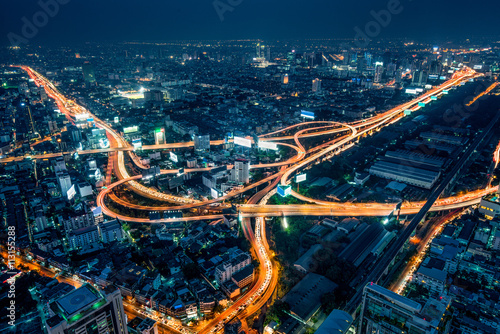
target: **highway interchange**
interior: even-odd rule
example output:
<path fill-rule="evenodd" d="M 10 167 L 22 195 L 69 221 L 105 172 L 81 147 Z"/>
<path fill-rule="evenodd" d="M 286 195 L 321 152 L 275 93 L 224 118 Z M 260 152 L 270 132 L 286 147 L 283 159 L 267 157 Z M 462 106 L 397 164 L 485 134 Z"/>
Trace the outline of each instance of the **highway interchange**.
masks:
<path fill-rule="evenodd" d="M 264 186 L 245 204 L 237 207 L 245 236 L 249 239 L 260 263 L 259 275 L 250 290 L 241 298 L 207 325 L 200 333 L 212 333 L 220 331 L 224 324 L 239 314 L 251 315 L 266 303 L 271 297 L 278 280 L 276 266 L 272 258 L 265 234 L 265 217 L 278 216 L 387 216 L 394 208 L 394 204 L 336 203 L 308 198 L 293 191 L 291 195 L 309 204 L 280 206 L 266 205 L 267 201 L 274 192 L 278 184 L 285 185 L 289 184 L 293 176 L 312 164 L 326 160 L 350 148 L 362 138 L 402 119 L 406 110 L 416 111 L 421 108 L 418 103 L 429 103 L 432 96 L 440 96 L 448 90 L 480 77 L 479 73 L 465 67 L 443 84 L 430 90 L 411 101 L 368 119 L 347 124 L 332 122 L 311 122 L 298 124 L 260 136 L 259 140 L 272 142 L 296 151 L 296 155 L 285 161 L 269 164 L 254 165 L 250 168 L 279 168 L 278 172 L 259 181 L 214 200 L 201 201 L 159 192 L 140 183 L 141 175 L 130 175 L 125 165 L 125 152 L 139 169 L 145 168 L 134 153 L 134 149 L 116 130 L 76 103 L 62 95 L 52 83 L 39 73 L 28 67 L 21 66 L 35 82 L 39 86 L 43 86 L 49 96 L 55 100 L 61 112 L 71 119 L 80 114 L 89 114 L 94 120 L 97 127 L 105 129 L 112 148 L 95 150 L 79 151 L 79 154 L 109 153 L 109 164 L 118 180 L 112 184 L 108 176 L 106 184 L 97 197 L 97 205 L 101 207 L 105 215 L 125 221 L 141 223 L 167 223 L 175 221 L 186 221 L 220 219 L 222 215 L 183 217 L 185 218 L 152 220 L 145 218 L 128 217 L 114 212 L 106 206 L 106 199 L 133 209 L 146 211 L 179 210 L 199 208 L 216 203 L 224 202 L 220 207 L 228 207 L 228 202 L 233 198 L 251 190 Z M 417 214 L 424 208 L 433 211 L 448 210 L 477 204 L 484 195 L 498 190 L 495 186 L 458 196 L 436 200 L 443 192 L 440 185 L 432 195 L 436 197 L 428 209 L 428 202 L 403 203 L 401 214 Z M 163 206 L 143 206 L 130 203 L 113 194 L 113 189 L 123 185 L 141 196 L 171 204 Z M 310 149 L 306 150 L 300 139 L 325 135 L 334 136 L 333 140 Z M 194 147 L 192 142 L 147 146 L 143 146 L 143 150 L 159 150 Z M 33 159 L 48 159 L 62 154 L 46 154 L 29 156 Z M 210 171 L 210 168 L 185 169 L 186 173 Z M 0 162 L 18 161 L 28 157 L 1 158 Z M 161 170 L 162 174 L 177 174 L 179 170 Z M 222 145 L 225 141 L 212 141 L 210 145 Z M 255 231 L 253 231 L 250 217 L 255 219 Z M 283 141 L 294 141 L 292 144 Z"/>

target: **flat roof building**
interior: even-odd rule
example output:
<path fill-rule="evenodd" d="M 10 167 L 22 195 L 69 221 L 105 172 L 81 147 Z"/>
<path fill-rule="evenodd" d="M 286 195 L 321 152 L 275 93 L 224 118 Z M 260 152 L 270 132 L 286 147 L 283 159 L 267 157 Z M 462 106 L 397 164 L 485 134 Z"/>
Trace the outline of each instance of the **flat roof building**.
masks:
<path fill-rule="evenodd" d="M 93 331 L 101 333 L 105 333 L 128 334 L 126 319 L 123 307 L 122 298 L 119 290 L 112 286 L 108 287 L 102 292 L 98 291 L 88 284 L 74 290 L 51 303 L 49 309 L 50 314 L 46 321 L 46 327 L 49 334 L 86 333 Z"/>

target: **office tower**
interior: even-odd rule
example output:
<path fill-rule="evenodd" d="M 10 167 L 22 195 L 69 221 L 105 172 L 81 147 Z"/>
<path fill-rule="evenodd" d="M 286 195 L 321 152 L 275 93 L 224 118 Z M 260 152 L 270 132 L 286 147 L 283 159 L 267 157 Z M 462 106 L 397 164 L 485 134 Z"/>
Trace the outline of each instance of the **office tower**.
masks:
<path fill-rule="evenodd" d="M 257 43 L 256 48 L 256 58 L 261 58 L 261 47 L 260 43 Z"/>
<path fill-rule="evenodd" d="M 384 70 L 383 65 L 377 65 L 376 68 L 375 72 L 374 81 L 376 83 L 380 83 L 382 80 L 382 75 Z"/>
<path fill-rule="evenodd" d="M 96 85 L 96 80 L 95 75 L 94 68 L 92 64 L 88 62 L 85 62 L 82 66 L 83 75 L 85 84 L 87 87 L 90 86 Z"/>
<path fill-rule="evenodd" d="M 350 62 L 350 55 L 348 50 L 343 50 L 342 53 L 342 64 L 344 65 L 348 65 Z"/>
<path fill-rule="evenodd" d="M 194 146 L 195 150 L 206 151 L 210 150 L 210 135 L 199 135 L 194 137 Z"/>
<path fill-rule="evenodd" d="M 416 85 L 422 86 L 426 85 L 428 77 L 428 75 L 426 71 L 416 71 L 414 74 L 412 83 Z"/>
<path fill-rule="evenodd" d="M 85 285 L 57 299 L 49 305 L 49 315 L 46 321 L 46 326 L 48 334 L 63 334 L 74 333 L 82 334 L 101 333 L 128 334 L 126 316 L 124 312 L 122 298 L 120 292 L 117 288 L 110 286 L 100 292 L 88 284 Z"/>
<path fill-rule="evenodd" d="M 317 78 L 312 81 L 312 91 L 313 93 L 317 93 L 321 92 L 321 80 Z"/>
<path fill-rule="evenodd" d="M 70 134 L 71 134 L 71 138 L 73 142 L 78 143 L 82 141 L 82 136 L 81 132 L 79 128 L 73 125 L 70 125 L 67 127 Z"/>
<path fill-rule="evenodd" d="M 239 159 L 235 161 L 234 172 L 235 180 L 236 182 L 245 183 L 245 184 L 249 182 L 249 173 L 250 165 L 249 161 L 243 159 Z"/>
<path fill-rule="evenodd" d="M 267 46 L 266 49 L 266 61 L 269 61 L 267 62 L 271 61 L 271 50 L 269 46 Z"/>
<path fill-rule="evenodd" d="M 373 64 L 373 55 L 369 53 L 365 53 L 366 64 L 368 68 L 371 68 Z"/>
<path fill-rule="evenodd" d="M 402 81 L 403 72 L 402 69 L 398 69 L 396 72 L 395 82 L 396 84 L 400 84 Z"/>
<path fill-rule="evenodd" d="M 414 333 L 425 334 L 438 333 L 437 329 L 441 324 L 441 320 L 449 303 L 449 299 L 443 298 L 439 301 L 435 299 L 429 298 L 424 305 L 395 293 L 391 291 L 373 283 L 369 283 L 364 287 L 363 298 L 361 307 L 360 320 L 358 326 L 358 333 L 394 334 L 398 333 Z"/>
<path fill-rule="evenodd" d="M 68 196 L 68 192 L 71 188 L 72 186 L 71 179 L 67 171 L 60 171 L 56 173 L 57 180 L 60 187 L 61 192 L 62 196 L 66 198 Z"/>
<path fill-rule="evenodd" d="M 162 91 L 158 90 L 149 90 L 151 91 L 147 91 L 144 93 L 144 97 L 145 101 L 151 101 L 160 102 L 164 100 L 164 94 Z"/>

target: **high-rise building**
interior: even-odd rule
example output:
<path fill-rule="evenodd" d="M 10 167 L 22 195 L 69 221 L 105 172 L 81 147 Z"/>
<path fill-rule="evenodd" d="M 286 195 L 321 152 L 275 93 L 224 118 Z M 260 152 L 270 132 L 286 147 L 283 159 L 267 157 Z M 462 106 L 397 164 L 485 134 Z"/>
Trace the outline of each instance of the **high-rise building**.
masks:
<path fill-rule="evenodd" d="M 376 83 L 380 83 L 382 81 L 382 77 L 384 70 L 384 69 L 383 65 L 378 64 L 376 67 L 375 71 L 374 82 Z"/>
<path fill-rule="evenodd" d="M 317 78 L 312 81 L 312 91 L 313 93 L 317 93 L 321 92 L 321 80 Z"/>
<path fill-rule="evenodd" d="M 194 146 L 195 150 L 206 151 L 210 150 L 210 135 L 199 135 L 194 137 Z"/>
<path fill-rule="evenodd" d="M 68 192 L 72 186 L 71 179 L 67 171 L 60 171 L 56 173 L 58 183 L 60 187 L 61 193 L 63 197 L 67 197 L 68 193 Z"/>
<path fill-rule="evenodd" d="M 371 68 L 373 64 L 373 55 L 369 53 L 365 53 L 365 58 L 367 67 Z"/>
<path fill-rule="evenodd" d="M 343 50 L 342 53 L 342 57 L 343 57 L 342 59 L 343 65 L 348 65 L 350 62 L 350 55 L 348 50 Z"/>
<path fill-rule="evenodd" d="M 46 326 L 48 334 L 66 334 L 70 333 L 81 334 L 101 333 L 128 334 L 126 317 L 123 306 L 122 298 L 119 290 L 112 286 L 108 286 L 104 291 L 99 291 L 88 284 L 86 284 L 81 287 L 57 299 L 49 305 L 49 315 L 46 321 Z"/>
<path fill-rule="evenodd" d="M 96 80 L 95 75 L 94 68 L 92 64 L 88 62 L 86 62 L 82 65 L 82 69 L 85 85 L 88 86 L 96 85 Z"/>
<path fill-rule="evenodd" d="M 370 283 L 365 286 L 364 290 L 359 323 L 357 333 L 375 333 L 380 334 L 413 333 L 425 334 L 438 333 L 437 327 L 440 327 L 442 317 L 449 303 L 448 299 L 443 298 L 439 301 L 430 297 L 424 305 L 393 292 L 373 283 Z"/>
<path fill-rule="evenodd" d="M 249 161 L 243 159 L 239 159 L 235 161 L 234 172 L 234 178 L 236 182 L 245 183 L 245 184 L 249 182 L 249 173 L 250 165 Z"/>

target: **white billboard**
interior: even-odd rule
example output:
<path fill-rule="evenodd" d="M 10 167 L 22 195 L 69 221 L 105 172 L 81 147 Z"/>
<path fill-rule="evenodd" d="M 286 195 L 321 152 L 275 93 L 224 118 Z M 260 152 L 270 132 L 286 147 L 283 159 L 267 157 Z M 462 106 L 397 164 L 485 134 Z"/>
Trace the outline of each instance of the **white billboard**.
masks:
<path fill-rule="evenodd" d="M 234 136 L 234 144 L 237 145 L 246 147 L 251 148 L 252 144 L 251 140 L 241 137 Z"/>
<path fill-rule="evenodd" d="M 173 152 L 169 152 L 170 160 L 176 163 L 178 163 L 178 156 L 174 153 Z"/>
<path fill-rule="evenodd" d="M 124 133 L 126 134 L 136 132 L 138 131 L 138 126 L 130 126 L 132 127 L 128 127 L 124 128 Z"/>
<path fill-rule="evenodd" d="M 75 185 L 72 185 L 70 189 L 67 192 L 67 196 L 68 200 L 69 200 L 73 199 L 76 194 Z"/>
<path fill-rule="evenodd" d="M 89 118 L 89 114 L 87 113 L 84 113 L 80 114 L 76 114 L 75 117 L 77 121 L 80 121 L 85 120 L 85 121 Z"/>
<path fill-rule="evenodd" d="M 300 174 L 296 176 L 296 183 L 298 183 L 303 182 L 307 180 L 307 174 Z"/>
<path fill-rule="evenodd" d="M 258 147 L 261 149 L 268 149 L 276 151 L 278 150 L 278 147 L 276 143 L 272 142 L 263 141 L 259 141 Z"/>

